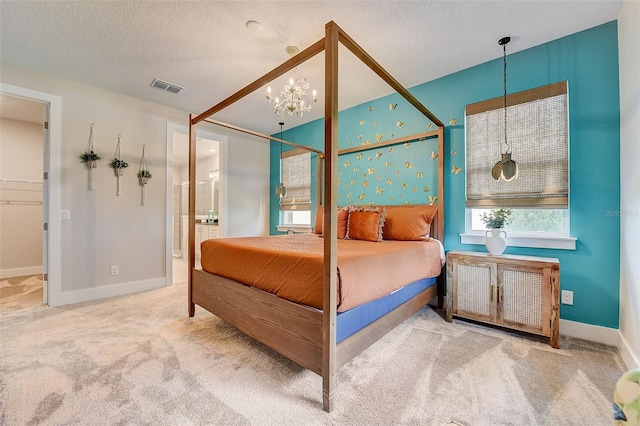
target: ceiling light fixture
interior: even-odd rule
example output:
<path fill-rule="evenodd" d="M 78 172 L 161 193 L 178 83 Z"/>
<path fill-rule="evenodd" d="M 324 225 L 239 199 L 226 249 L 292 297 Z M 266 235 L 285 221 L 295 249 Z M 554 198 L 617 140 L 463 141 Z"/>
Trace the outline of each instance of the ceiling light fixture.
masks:
<path fill-rule="evenodd" d="M 279 96 L 274 99 L 271 95 L 271 87 L 269 86 L 267 90 L 267 99 L 269 104 L 277 115 L 283 115 L 286 111 L 289 116 L 295 115 L 298 117 L 302 117 L 304 113 L 312 110 L 317 102 L 317 95 L 316 90 L 312 91 L 311 103 L 306 104 L 304 99 L 307 95 L 306 90 L 309 90 L 309 83 L 306 78 L 295 79 L 295 75 L 296 69 L 294 69 L 293 74 L 289 81 L 289 84 L 285 84 Z M 290 57 L 295 56 L 300 50 L 295 46 L 287 46 L 286 51 Z"/>
<path fill-rule="evenodd" d="M 492 177 L 496 180 L 502 179 L 507 182 L 517 179 L 519 172 L 518 164 L 511 158 L 512 151 L 512 147 L 507 138 L 507 73 L 506 50 L 506 46 L 510 41 L 510 37 L 503 37 L 497 43 L 503 47 L 503 86 L 504 90 L 503 95 L 504 117 L 504 143 L 506 146 L 506 152 L 501 154 L 501 160 L 495 164 L 491 171 Z"/>

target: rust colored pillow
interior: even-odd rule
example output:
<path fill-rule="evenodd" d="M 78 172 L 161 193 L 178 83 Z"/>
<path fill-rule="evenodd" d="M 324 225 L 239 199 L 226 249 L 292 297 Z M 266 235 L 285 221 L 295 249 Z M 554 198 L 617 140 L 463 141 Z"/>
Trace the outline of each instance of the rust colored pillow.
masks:
<path fill-rule="evenodd" d="M 399 205 L 397 206 L 386 206 L 386 216 L 383 231 L 383 238 L 386 240 L 395 240 L 408 241 L 425 240 L 429 238 L 431 224 L 439 206 L 435 205 Z"/>
<path fill-rule="evenodd" d="M 340 207 L 337 212 L 337 239 L 344 239 L 346 235 L 347 230 L 348 212 L 348 207 Z M 319 205 L 316 214 L 316 219 L 314 229 L 316 234 L 323 235 L 323 225 L 324 221 L 323 206 Z"/>
<path fill-rule="evenodd" d="M 382 241 L 383 238 L 382 231 L 385 220 L 385 211 L 384 207 L 353 207 L 349 209 L 346 239 L 350 239 L 377 242 Z"/>

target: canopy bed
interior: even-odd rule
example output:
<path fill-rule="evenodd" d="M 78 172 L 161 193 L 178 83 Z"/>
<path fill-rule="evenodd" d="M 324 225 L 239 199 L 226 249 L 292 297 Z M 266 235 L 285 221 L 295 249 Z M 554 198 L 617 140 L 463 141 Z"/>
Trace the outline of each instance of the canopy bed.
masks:
<path fill-rule="evenodd" d="M 199 115 L 190 115 L 189 194 L 189 250 L 190 268 L 188 302 L 189 317 L 194 317 L 196 304 L 297 363 L 323 376 L 323 406 L 326 411 L 332 411 L 338 369 L 437 296 L 442 305 L 442 262 L 442 245 L 434 240 L 444 241 L 444 125 L 332 21 L 325 25 L 325 37 L 231 96 Z M 325 191 L 318 191 L 318 205 L 324 205 L 321 224 L 324 231 L 322 235 L 262 237 L 276 241 L 278 261 L 287 262 L 283 252 L 304 256 L 304 279 L 292 277 L 269 278 L 271 273 L 253 274 L 270 261 L 258 260 L 253 264 L 245 262 L 237 272 L 225 271 L 228 265 L 235 262 L 231 256 L 220 259 L 231 251 L 255 250 L 267 243 L 253 240 L 253 250 L 247 239 L 227 239 L 221 242 L 204 242 L 202 246 L 203 270 L 195 269 L 195 231 L 196 125 L 203 121 L 318 153 L 318 187 Z M 374 264 L 392 256 L 409 258 L 409 263 L 425 265 L 429 271 L 397 279 L 397 271 L 382 281 L 395 283 L 393 288 L 378 290 L 387 297 L 381 297 L 347 287 L 348 276 L 359 277 L 363 270 L 353 266 L 368 256 L 370 242 L 338 239 L 339 211 L 337 204 L 338 155 L 420 140 L 437 137 L 438 149 L 438 205 L 415 207 L 422 224 L 427 223 L 429 238 L 423 232 L 418 241 L 384 241 L 385 250 L 396 244 L 402 255 L 386 252 Z M 323 51 L 325 52 L 325 93 L 324 152 L 208 118 Z M 436 130 L 408 137 L 338 150 L 338 46 L 340 42 L 436 126 Z M 301 296 L 289 295 L 294 284 L 314 281 L 315 285 Z M 363 212 L 386 212 L 389 218 L 408 211 L 390 207 Z M 211 252 L 218 261 L 207 262 L 207 252 Z M 300 267 L 300 259 L 289 260 Z M 403 271 L 411 267 L 399 266 Z"/>

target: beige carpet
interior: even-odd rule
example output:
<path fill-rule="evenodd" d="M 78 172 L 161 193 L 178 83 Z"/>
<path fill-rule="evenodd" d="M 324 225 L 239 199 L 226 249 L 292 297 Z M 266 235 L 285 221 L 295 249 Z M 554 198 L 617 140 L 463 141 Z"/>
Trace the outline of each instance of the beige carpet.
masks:
<path fill-rule="evenodd" d="M 554 350 L 545 342 L 461 321 L 447 324 L 435 310 L 426 307 L 340 370 L 336 408 L 330 415 L 322 410 L 320 377 L 290 362 L 197 307 L 194 320 L 186 317 L 186 285 L 179 285 L 130 296 L 60 308 L 8 309 L 0 303 L 0 424 L 167 425 L 215 424 L 220 425 L 325 425 L 443 425 L 451 423 L 465 425 L 611 425 L 611 399 L 616 380 L 625 371 L 617 349 L 574 339 L 562 338 L 560 350 Z"/>

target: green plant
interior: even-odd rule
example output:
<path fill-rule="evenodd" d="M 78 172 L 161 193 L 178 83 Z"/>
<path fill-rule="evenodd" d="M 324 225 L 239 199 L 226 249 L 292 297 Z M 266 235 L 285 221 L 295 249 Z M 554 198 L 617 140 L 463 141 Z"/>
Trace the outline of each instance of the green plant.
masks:
<path fill-rule="evenodd" d="M 512 213 L 512 210 L 502 208 L 497 210 L 491 210 L 490 214 L 483 213 L 480 219 L 485 225 L 487 229 L 497 229 L 502 228 L 506 225 L 510 223 L 510 217 Z"/>
<path fill-rule="evenodd" d="M 81 162 L 85 163 L 91 161 L 96 161 L 100 159 L 101 159 L 100 155 L 91 150 L 92 151 L 86 151 L 79 156 L 81 160 Z"/>
<path fill-rule="evenodd" d="M 140 170 L 137 174 L 138 178 L 151 178 L 152 176 L 152 175 L 149 170 L 143 169 L 144 170 Z"/>
<path fill-rule="evenodd" d="M 130 165 L 125 161 L 114 157 L 109 164 L 109 166 L 115 169 L 123 169 L 128 167 Z"/>

